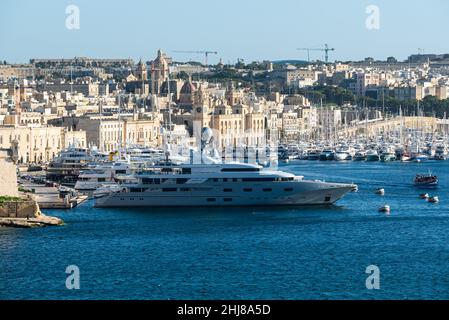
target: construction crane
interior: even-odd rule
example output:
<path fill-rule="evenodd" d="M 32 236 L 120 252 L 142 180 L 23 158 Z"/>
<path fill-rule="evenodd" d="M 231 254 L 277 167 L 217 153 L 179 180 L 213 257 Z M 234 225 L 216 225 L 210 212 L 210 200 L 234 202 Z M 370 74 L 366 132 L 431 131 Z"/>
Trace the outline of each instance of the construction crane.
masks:
<path fill-rule="evenodd" d="M 210 54 L 218 55 L 217 54 L 219 53 L 216 51 L 210 51 L 204 50 L 202 51 L 175 51 L 173 52 L 180 53 L 189 53 L 200 54 L 204 54 L 205 58 L 205 66 L 208 66 L 208 58 Z"/>
<path fill-rule="evenodd" d="M 328 44 L 326 44 L 325 43 L 324 48 L 299 48 L 296 50 L 303 50 L 307 51 L 308 55 L 308 62 L 310 62 L 310 51 L 324 51 L 325 53 L 325 62 L 327 63 L 329 60 L 329 51 L 335 51 L 335 49 L 333 48 L 329 48 Z"/>

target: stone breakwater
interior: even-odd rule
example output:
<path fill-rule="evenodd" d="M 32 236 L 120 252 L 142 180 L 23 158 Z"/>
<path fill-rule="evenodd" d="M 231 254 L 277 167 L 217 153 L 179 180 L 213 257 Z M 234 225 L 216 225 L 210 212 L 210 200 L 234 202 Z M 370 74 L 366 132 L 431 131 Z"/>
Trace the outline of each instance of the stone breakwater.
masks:
<path fill-rule="evenodd" d="M 29 228 L 41 227 L 52 226 L 59 226 L 64 224 L 63 220 L 59 219 L 59 218 L 42 215 L 38 217 L 34 218 L 0 218 L 0 226 L 3 227 Z"/>
<path fill-rule="evenodd" d="M 51 226 L 63 225 L 63 221 L 59 218 L 47 216 L 41 213 L 39 206 L 35 200 L 20 200 L 18 201 L 8 201 L 0 203 L 0 226 L 7 227 L 29 228 Z"/>

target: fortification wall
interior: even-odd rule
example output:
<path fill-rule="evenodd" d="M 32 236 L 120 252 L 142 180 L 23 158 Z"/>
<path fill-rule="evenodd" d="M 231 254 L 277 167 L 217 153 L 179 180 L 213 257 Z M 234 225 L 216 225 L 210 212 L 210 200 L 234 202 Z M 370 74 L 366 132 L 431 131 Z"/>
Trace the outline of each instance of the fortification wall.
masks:
<path fill-rule="evenodd" d="M 17 197 L 19 196 L 17 182 L 16 166 L 13 162 L 8 154 L 8 150 L 0 150 L 0 196 L 10 196 Z"/>

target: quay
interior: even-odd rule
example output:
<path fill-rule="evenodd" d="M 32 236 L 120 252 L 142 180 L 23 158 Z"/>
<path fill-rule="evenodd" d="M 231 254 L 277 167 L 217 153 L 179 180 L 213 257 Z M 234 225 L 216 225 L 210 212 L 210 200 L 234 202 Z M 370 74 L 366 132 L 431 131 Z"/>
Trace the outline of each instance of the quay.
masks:
<path fill-rule="evenodd" d="M 61 195 L 61 194 L 57 187 L 48 187 L 48 186 L 24 182 L 22 185 L 23 189 L 27 190 L 32 191 L 31 195 L 38 204 L 41 209 L 71 209 L 82 203 L 88 199 L 88 195 L 76 194 L 69 194 Z"/>

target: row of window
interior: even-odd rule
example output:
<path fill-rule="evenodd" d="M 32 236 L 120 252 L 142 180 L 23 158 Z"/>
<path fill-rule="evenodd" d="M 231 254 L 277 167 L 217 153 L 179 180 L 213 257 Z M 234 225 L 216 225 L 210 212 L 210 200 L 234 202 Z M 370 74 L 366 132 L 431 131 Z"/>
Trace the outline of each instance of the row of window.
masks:
<path fill-rule="evenodd" d="M 285 182 L 292 181 L 295 179 L 292 177 L 288 178 L 270 177 L 257 177 L 253 178 L 225 178 L 219 179 L 217 178 L 209 179 L 209 181 L 218 182 L 246 182 Z"/>
<path fill-rule="evenodd" d="M 271 178 L 260 177 L 256 178 L 229 178 L 217 179 L 219 178 L 208 179 L 209 182 L 282 182 L 293 181 L 294 178 Z M 160 184 L 165 182 L 169 179 L 149 178 L 142 178 L 141 183 L 147 185 L 156 184 Z M 173 179 L 176 184 L 185 184 L 190 180 L 187 178 L 176 178 L 178 179 Z"/>
<path fill-rule="evenodd" d="M 144 192 L 148 190 L 148 188 L 130 188 L 130 192 Z M 162 192 L 177 192 L 178 188 L 161 188 Z M 194 190 L 191 188 L 179 188 L 179 192 L 191 192 Z M 222 190 L 224 191 L 222 192 L 229 193 L 233 192 L 233 189 L 230 188 L 226 188 Z M 253 192 L 253 188 L 245 188 L 244 187 L 243 192 Z M 265 192 L 271 192 L 274 190 L 271 188 L 263 188 L 262 191 Z M 283 191 L 286 192 L 293 192 L 294 188 L 284 188 Z"/>

